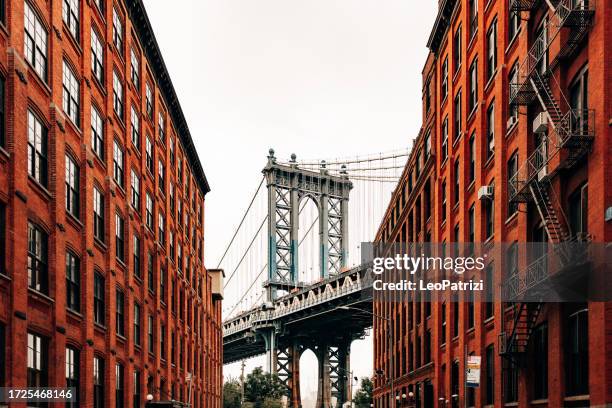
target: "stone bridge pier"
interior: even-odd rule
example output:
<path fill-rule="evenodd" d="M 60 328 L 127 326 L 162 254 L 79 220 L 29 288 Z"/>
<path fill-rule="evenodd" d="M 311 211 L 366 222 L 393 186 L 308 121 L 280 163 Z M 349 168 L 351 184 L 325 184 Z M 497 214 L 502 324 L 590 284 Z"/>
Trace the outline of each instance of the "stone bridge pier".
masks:
<path fill-rule="evenodd" d="M 301 408 L 300 381 L 300 359 L 304 351 L 309 349 L 313 351 L 318 360 L 318 386 L 316 408 L 333 408 L 342 407 L 344 403 L 351 400 L 351 382 L 352 378 L 350 366 L 350 347 L 354 337 L 330 338 L 313 338 L 295 337 L 289 342 L 275 342 L 276 333 L 269 331 L 266 343 L 276 348 L 268 350 L 268 362 L 270 371 L 276 373 L 287 388 L 288 407 L 295 408 Z"/>

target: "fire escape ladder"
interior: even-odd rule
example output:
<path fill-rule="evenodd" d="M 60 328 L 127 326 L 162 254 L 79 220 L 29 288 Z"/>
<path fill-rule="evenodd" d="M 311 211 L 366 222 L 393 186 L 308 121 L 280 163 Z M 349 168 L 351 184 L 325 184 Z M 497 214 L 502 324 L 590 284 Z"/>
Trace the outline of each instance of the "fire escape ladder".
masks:
<path fill-rule="evenodd" d="M 519 365 L 525 361 L 520 358 L 526 353 L 531 335 L 536 324 L 543 305 L 541 302 L 522 302 L 513 304 L 512 328 L 510 335 L 507 339 L 503 355 L 512 359 Z"/>
<path fill-rule="evenodd" d="M 569 238 L 569 234 L 565 230 L 558 216 L 550 196 L 547 192 L 546 185 L 545 183 L 535 182 L 530 183 L 529 188 L 535 204 L 546 231 L 550 242 L 556 244 L 565 241 Z"/>
<path fill-rule="evenodd" d="M 563 115 L 557 101 L 554 99 L 552 91 L 548 84 L 537 71 L 531 76 L 530 81 L 533 88 L 539 101 L 547 115 L 555 133 L 561 138 L 559 131 L 563 131 L 560 125 Z"/>

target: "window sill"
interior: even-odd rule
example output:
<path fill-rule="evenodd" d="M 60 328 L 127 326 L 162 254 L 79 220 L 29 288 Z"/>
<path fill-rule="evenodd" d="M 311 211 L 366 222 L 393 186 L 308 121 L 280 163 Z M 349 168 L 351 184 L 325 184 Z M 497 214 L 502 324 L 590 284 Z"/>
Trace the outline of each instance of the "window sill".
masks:
<path fill-rule="evenodd" d="M 28 179 L 30 183 L 30 185 L 34 187 L 34 190 L 46 200 L 50 200 L 52 199 L 52 195 L 50 191 L 33 177 L 30 175 L 28 175 Z"/>
<path fill-rule="evenodd" d="M 508 45 L 504 51 L 506 55 L 512 50 L 517 43 L 517 39 L 521 33 L 522 25 L 520 25 L 520 19 L 519 21 L 519 25 L 514 35 L 509 41 Z"/>
<path fill-rule="evenodd" d="M 455 85 L 460 75 L 462 64 L 460 63 L 453 74 L 452 82 L 454 86 Z"/>
<path fill-rule="evenodd" d="M 590 394 L 586 394 L 582 395 L 566 397 L 565 396 L 564 401 L 568 402 L 579 401 L 585 401 L 590 399 Z"/>
<path fill-rule="evenodd" d="M 479 101 L 476 101 L 470 112 L 466 121 L 466 128 L 470 128 L 469 127 L 471 123 L 474 119 L 475 118 L 477 109 L 480 103 Z"/>
<path fill-rule="evenodd" d="M 107 329 L 105 325 L 95 322 L 94 323 L 94 329 L 103 333 L 105 333 Z"/>
<path fill-rule="evenodd" d="M 518 127 L 518 118 L 516 119 L 512 125 L 512 126 L 506 129 L 506 139 L 509 139 L 511 135 L 512 135 L 516 132 L 514 132 Z"/>
<path fill-rule="evenodd" d="M 466 54 L 468 54 L 472 51 L 471 50 L 476 42 L 476 40 L 478 33 L 478 29 L 477 29 L 472 33 L 471 34 L 466 51 Z"/>
<path fill-rule="evenodd" d="M 108 249 L 105 243 L 97 237 L 94 237 L 94 245 L 98 247 L 102 252 L 106 252 L 107 248 Z"/>
<path fill-rule="evenodd" d="M 529 403 L 532 405 L 547 405 L 548 403 L 548 399 L 535 399 L 537 400 L 533 400 Z"/>
<path fill-rule="evenodd" d="M 467 187 L 466 190 L 466 192 L 470 192 L 474 189 L 475 183 L 475 179 L 473 179 Z"/>
<path fill-rule="evenodd" d="M 74 228 L 80 230 L 84 227 L 83 223 L 74 215 L 68 211 L 66 211 L 67 218 L 66 216 L 66 218 L 71 225 L 73 225 Z"/>
<path fill-rule="evenodd" d="M 6 162 L 10 160 L 10 154 L 4 147 L 0 146 L 0 159 L 4 162 Z"/>
<path fill-rule="evenodd" d="M 518 214 L 518 210 L 516 211 L 506 219 L 505 224 L 508 227 L 517 222 Z"/>
<path fill-rule="evenodd" d="M 79 40 L 74 37 L 67 26 L 65 22 L 63 22 L 62 27 L 64 36 L 68 38 L 70 42 L 73 46 L 81 58 L 83 54 L 83 52 L 82 48 L 79 41 Z M 79 31 L 81 27 L 79 25 Z"/>
<path fill-rule="evenodd" d="M 488 157 L 483 166 L 484 169 L 487 170 L 491 167 L 494 162 L 494 160 L 495 154 L 493 153 Z"/>
<path fill-rule="evenodd" d="M 499 70 L 499 66 L 498 68 L 497 66 L 486 83 L 484 89 L 485 94 L 487 94 L 490 90 L 490 89 L 495 82 L 495 79 Z"/>
<path fill-rule="evenodd" d="M 41 292 L 32 288 L 28 288 L 28 294 L 32 296 L 34 298 L 42 301 L 50 305 L 55 303 L 55 300 L 48 295 Z"/>
<path fill-rule="evenodd" d="M 493 326 L 494 319 L 495 317 L 493 316 L 489 316 L 491 317 L 486 318 L 483 322 L 486 328 L 491 328 L 489 327 Z"/>
<path fill-rule="evenodd" d="M 118 339 L 121 343 L 125 343 L 127 340 L 127 339 L 124 335 L 117 333 L 115 334 L 117 341 Z"/>

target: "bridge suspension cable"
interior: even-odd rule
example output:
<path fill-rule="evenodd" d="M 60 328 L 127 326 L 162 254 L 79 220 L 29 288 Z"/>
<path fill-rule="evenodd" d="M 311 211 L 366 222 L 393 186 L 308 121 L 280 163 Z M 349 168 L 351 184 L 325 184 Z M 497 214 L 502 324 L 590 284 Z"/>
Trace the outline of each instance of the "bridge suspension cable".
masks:
<path fill-rule="evenodd" d="M 250 201 L 248 206 L 241 220 L 227 246 L 221 258 L 218 263 L 217 268 L 220 268 L 221 264 L 223 261 L 235 239 L 252 207 L 259 192 L 266 178 L 262 176 L 262 178 L 251 200 Z"/>

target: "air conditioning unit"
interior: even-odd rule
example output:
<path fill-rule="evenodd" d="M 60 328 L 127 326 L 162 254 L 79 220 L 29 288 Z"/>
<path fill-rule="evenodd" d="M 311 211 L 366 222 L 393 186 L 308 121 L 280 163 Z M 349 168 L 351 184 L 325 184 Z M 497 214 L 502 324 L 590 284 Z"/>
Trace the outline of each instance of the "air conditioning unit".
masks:
<path fill-rule="evenodd" d="M 538 172 L 538 181 L 542 181 L 543 179 L 547 177 L 548 174 L 547 169 L 547 165 L 545 164 Z"/>
<path fill-rule="evenodd" d="M 507 121 L 507 130 L 508 130 L 514 126 L 517 122 L 517 120 L 518 120 L 516 116 L 510 116 Z"/>
<path fill-rule="evenodd" d="M 533 132 L 537 134 L 546 132 L 548 128 L 548 117 L 545 112 L 540 112 L 535 118 L 533 122 Z"/>
<path fill-rule="evenodd" d="M 484 185 L 486 186 L 481 186 L 478 191 L 478 198 L 479 200 L 488 199 L 492 199 L 494 194 L 494 186 Z"/>

